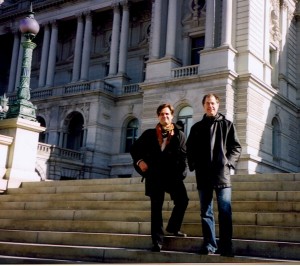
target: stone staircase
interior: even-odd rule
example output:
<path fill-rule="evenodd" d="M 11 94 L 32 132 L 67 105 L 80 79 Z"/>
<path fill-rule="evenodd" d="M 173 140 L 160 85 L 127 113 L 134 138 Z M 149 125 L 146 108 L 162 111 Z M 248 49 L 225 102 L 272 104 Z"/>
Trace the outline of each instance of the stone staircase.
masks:
<path fill-rule="evenodd" d="M 23 263 L 55 264 L 70 263 L 273 263 L 292 264 L 300 262 L 300 174 L 264 174 L 260 175 L 232 175 L 233 187 L 234 247 L 236 256 L 232 258 L 222 257 L 218 255 L 206 256 L 197 254 L 202 243 L 199 203 L 194 176 L 187 177 L 186 182 L 190 200 L 181 231 L 188 233 L 188 238 L 179 238 L 166 235 L 162 253 L 151 253 L 150 222 L 150 201 L 144 194 L 144 185 L 139 177 L 130 178 L 63 181 L 25 182 L 19 189 L 8 189 L 5 194 L 0 195 L 0 264 Z M 164 217 L 166 222 L 173 206 L 167 193 L 164 208 Z"/>

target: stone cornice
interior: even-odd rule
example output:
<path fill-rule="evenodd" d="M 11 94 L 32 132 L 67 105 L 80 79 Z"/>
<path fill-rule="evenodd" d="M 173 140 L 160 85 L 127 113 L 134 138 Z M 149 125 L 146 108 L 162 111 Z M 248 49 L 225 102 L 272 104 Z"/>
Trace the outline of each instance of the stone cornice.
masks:
<path fill-rule="evenodd" d="M 1 9 L 0 18 L 0 22 L 2 21 L 9 20 L 20 17 L 20 16 L 24 16 L 28 14 L 29 7 L 29 3 L 27 7 L 18 8 L 18 4 L 13 4 L 8 6 Z M 54 0 L 56 1 L 50 0 L 44 0 L 46 1 L 41 1 L 40 0 L 38 4 L 33 4 L 33 11 L 36 12 L 38 11 L 47 9 L 51 7 L 55 7 L 65 3 L 72 2 L 76 1 L 74 0 Z"/>

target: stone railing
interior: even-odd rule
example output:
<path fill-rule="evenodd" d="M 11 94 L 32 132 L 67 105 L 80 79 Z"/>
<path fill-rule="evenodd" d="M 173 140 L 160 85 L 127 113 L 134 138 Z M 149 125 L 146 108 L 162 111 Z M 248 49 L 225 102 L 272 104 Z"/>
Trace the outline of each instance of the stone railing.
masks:
<path fill-rule="evenodd" d="M 193 66 L 188 66 L 177 68 L 172 69 L 172 77 L 174 78 L 178 78 L 190 76 L 198 75 L 198 71 L 199 65 L 191 65 Z"/>
<path fill-rule="evenodd" d="M 101 91 L 112 94 L 114 93 L 114 86 L 102 80 L 96 80 L 92 81 L 84 82 L 79 82 L 67 84 L 62 86 L 58 86 L 49 88 L 43 88 L 31 89 L 30 94 L 31 92 L 31 99 L 43 99 L 54 96 L 61 96 L 69 94 L 75 94 L 80 93 L 86 91 Z M 15 101 L 17 98 L 16 92 L 11 94 L 9 94 L 9 100 L 10 102 Z"/>
<path fill-rule="evenodd" d="M 38 143 L 38 154 L 42 155 L 43 154 L 45 155 L 46 153 L 49 157 L 52 156 L 57 156 L 57 157 L 71 160 L 75 160 L 81 162 L 82 160 L 82 153 L 78 151 L 67 149 L 62 148 L 52 145 L 42 143 Z"/>
<path fill-rule="evenodd" d="M 59 180 L 63 177 L 69 179 L 81 179 L 83 174 L 82 169 L 84 165 L 83 160 L 83 153 L 76 151 L 62 148 L 47 144 L 42 143 L 38 143 L 36 163 L 36 166 L 42 180 Z"/>
<path fill-rule="evenodd" d="M 50 155 L 51 151 L 51 146 L 53 145 L 42 143 L 38 143 L 38 149 L 37 147 L 38 153 L 42 153 Z"/>
<path fill-rule="evenodd" d="M 124 94 L 133 93 L 139 92 L 140 90 L 139 84 L 137 83 L 133 84 L 124 85 L 123 90 Z"/>
<path fill-rule="evenodd" d="M 71 84 L 69 86 L 69 84 L 64 87 L 64 94 L 76 93 L 90 90 L 91 88 L 90 82 L 85 82 L 81 83 Z"/>
<path fill-rule="evenodd" d="M 42 98 L 46 98 L 52 96 L 53 94 L 53 89 L 42 89 L 40 90 L 31 90 L 31 98 L 36 99 Z"/>

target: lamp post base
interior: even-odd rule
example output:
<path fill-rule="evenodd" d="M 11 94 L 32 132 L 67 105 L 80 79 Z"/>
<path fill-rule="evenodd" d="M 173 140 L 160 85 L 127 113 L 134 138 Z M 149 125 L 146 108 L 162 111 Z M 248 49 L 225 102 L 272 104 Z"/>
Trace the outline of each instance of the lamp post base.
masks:
<path fill-rule="evenodd" d="M 22 99 L 20 100 L 18 100 L 11 105 L 9 106 L 9 110 L 6 117 L 7 119 L 10 118 L 17 118 L 17 117 L 26 119 L 32 121 L 37 121 L 36 118 L 36 106 L 35 106 L 29 101 Z"/>

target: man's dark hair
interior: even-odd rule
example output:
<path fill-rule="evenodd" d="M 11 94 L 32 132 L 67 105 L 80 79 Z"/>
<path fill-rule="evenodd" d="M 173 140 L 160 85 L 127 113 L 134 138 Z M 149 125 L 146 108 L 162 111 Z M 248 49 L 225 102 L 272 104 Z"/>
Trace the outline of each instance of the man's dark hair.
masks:
<path fill-rule="evenodd" d="M 162 110 L 162 109 L 167 108 L 169 108 L 171 112 L 172 116 L 174 113 L 174 109 L 172 105 L 168 103 L 167 103 L 160 105 L 157 109 L 156 114 L 157 112 L 157 116 L 159 116 Z"/>
<path fill-rule="evenodd" d="M 205 103 L 206 98 L 211 97 L 215 97 L 215 98 L 218 104 L 219 102 L 220 104 L 220 100 L 219 96 L 213 93 L 208 93 L 210 94 L 206 94 L 203 98 L 202 101 L 202 105 L 206 104 Z"/>

